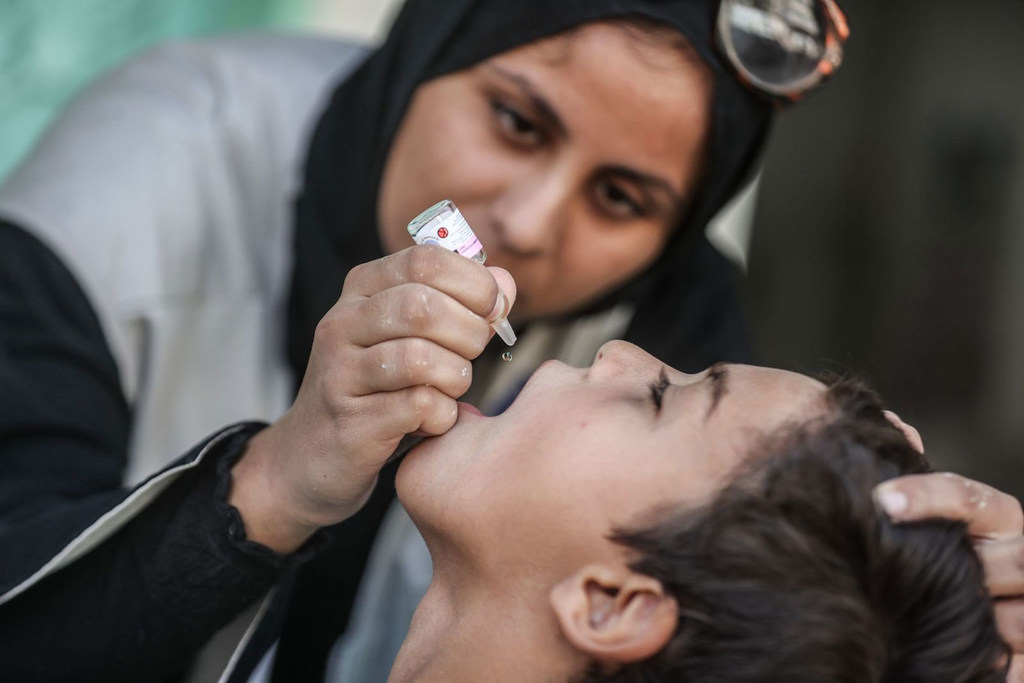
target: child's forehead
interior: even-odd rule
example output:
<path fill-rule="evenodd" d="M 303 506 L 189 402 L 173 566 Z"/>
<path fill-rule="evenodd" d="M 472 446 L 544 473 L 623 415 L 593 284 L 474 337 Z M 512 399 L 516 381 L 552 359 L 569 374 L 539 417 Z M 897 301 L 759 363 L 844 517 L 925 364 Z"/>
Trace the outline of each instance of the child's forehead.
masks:
<path fill-rule="evenodd" d="M 727 365 L 729 381 L 728 385 L 731 398 L 747 407 L 762 406 L 769 415 L 784 409 L 799 412 L 818 413 L 826 407 L 824 402 L 828 389 L 823 383 L 809 376 L 788 370 L 738 364 Z"/>

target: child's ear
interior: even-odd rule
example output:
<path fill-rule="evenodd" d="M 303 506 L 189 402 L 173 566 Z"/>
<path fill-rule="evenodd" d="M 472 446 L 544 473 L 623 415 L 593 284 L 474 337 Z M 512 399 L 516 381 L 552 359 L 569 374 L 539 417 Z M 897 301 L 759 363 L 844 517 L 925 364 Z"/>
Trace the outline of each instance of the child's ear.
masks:
<path fill-rule="evenodd" d="M 621 566 L 600 564 L 583 567 L 553 589 L 550 597 L 552 606 L 565 636 L 575 648 L 603 664 L 622 664 L 647 659 L 665 647 L 676 629 L 678 607 L 674 598 L 666 594 L 660 581 Z"/>

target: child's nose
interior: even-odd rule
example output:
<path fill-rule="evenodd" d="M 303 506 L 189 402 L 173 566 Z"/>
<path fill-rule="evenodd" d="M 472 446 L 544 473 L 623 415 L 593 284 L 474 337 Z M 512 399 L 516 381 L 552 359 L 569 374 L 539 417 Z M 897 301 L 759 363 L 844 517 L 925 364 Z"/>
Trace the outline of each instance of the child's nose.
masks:
<path fill-rule="evenodd" d="M 608 342 L 601 346 L 596 355 L 589 374 L 594 377 L 610 377 L 626 372 L 634 373 L 638 371 L 642 372 L 645 366 L 657 364 L 656 360 L 633 344 L 618 340 Z"/>

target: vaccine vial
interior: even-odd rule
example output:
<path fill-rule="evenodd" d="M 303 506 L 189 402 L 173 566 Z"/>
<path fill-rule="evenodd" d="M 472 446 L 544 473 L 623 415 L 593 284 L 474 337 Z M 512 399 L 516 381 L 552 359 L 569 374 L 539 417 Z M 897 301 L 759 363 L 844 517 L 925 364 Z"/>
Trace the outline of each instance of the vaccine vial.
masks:
<path fill-rule="evenodd" d="M 481 243 L 457 207 L 449 200 L 443 200 L 423 212 L 408 224 L 408 232 L 417 245 L 437 245 L 483 264 L 486 260 L 486 253 Z M 490 323 L 499 336 L 509 347 L 516 343 L 516 336 L 506 317 L 502 317 Z"/>
<path fill-rule="evenodd" d="M 437 245 L 483 264 L 487 260 L 483 246 L 457 207 L 449 200 L 443 200 L 423 212 L 408 224 L 408 233 L 418 245 L 432 244 Z"/>

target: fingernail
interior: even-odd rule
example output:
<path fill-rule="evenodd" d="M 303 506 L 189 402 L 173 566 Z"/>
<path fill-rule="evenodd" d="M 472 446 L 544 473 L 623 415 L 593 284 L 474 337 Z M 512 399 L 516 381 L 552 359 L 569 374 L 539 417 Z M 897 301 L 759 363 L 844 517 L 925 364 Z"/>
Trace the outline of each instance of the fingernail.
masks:
<path fill-rule="evenodd" d="M 891 489 L 880 488 L 876 494 L 876 499 L 878 503 L 886 513 L 893 517 L 898 516 L 905 512 L 908 507 L 908 498 L 903 492 Z"/>
<path fill-rule="evenodd" d="M 509 305 L 508 300 L 504 294 L 505 293 L 499 291 L 494 308 L 488 318 L 488 322 L 494 322 L 500 319 L 507 317 Z"/>

